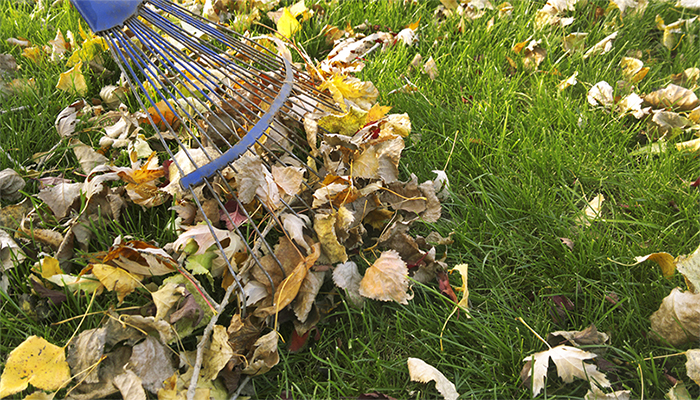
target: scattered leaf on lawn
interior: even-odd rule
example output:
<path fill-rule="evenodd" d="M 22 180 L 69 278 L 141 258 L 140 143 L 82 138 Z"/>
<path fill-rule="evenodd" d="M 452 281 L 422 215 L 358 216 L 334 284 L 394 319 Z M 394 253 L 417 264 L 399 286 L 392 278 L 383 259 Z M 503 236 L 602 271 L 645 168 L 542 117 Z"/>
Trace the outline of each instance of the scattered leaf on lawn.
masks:
<path fill-rule="evenodd" d="M 591 106 L 595 106 L 600 105 L 607 108 L 611 108 L 614 103 L 613 92 L 612 86 L 604 81 L 600 81 L 593 86 L 589 91 L 587 97 L 588 102 Z"/>
<path fill-rule="evenodd" d="M 83 187 L 83 183 L 66 183 L 62 182 L 52 186 L 40 190 L 37 196 L 40 199 L 47 205 L 58 219 L 61 219 L 67 216 L 68 212 L 77 202 L 80 197 L 81 191 Z"/>
<path fill-rule="evenodd" d="M 283 36 L 288 39 L 292 37 L 297 32 L 301 29 L 301 25 L 292 14 L 289 9 L 285 7 L 283 11 L 282 15 L 277 22 L 277 31 Z"/>
<path fill-rule="evenodd" d="M 567 53 L 571 54 L 582 51 L 585 45 L 585 40 L 589 33 L 579 32 L 574 32 L 564 37 L 562 41 L 562 46 Z"/>
<path fill-rule="evenodd" d="M 406 305 L 414 296 L 407 293 L 408 287 L 408 269 L 405 262 L 401 259 L 398 252 L 394 250 L 389 250 L 383 252 L 370 268 L 367 269 L 361 282 L 359 292 L 362 296 L 381 301 L 394 301 Z"/>
<path fill-rule="evenodd" d="M 566 79 L 561 81 L 557 86 L 558 90 L 563 90 L 578 83 L 577 77 L 578 75 L 578 71 L 576 71 L 570 77 Z"/>
<path fill-rule="evenodd" d="M 423 383 L 427 383 L 431 381 L 435 381 L 435 385 L 438 392 L 447 400 L 456 400 L 459 396 L 459 395 L 454 384 L 447 379 L 439 370 L 420 359 L 409 357 L 407 363 L 411 380 Z"/>
<path fill-rule="evenodd" d="M 609 340 L 609 336 L 605 333 L 598 331 L 595 325 L 591 325 L 582 331 L 560 331 L 552 332 L 548 335 L 547 342 L 555 346 L 568 341 L 571 344 L 576 347 L 585 346 L 602 345 Z"/>
<path fill-rule="evenodd" d="M 13 268 L 18 263 L 22 262 L 26 257 L 19 247 L 9 234 L 0 229 L 0 266 L 3 272 Z"/>
<path fill-rule="evenodd" d="M 176 304 L 185 294 L 186 290 L 184 286 L 180 286 L 172 282 L 167 282 L 157 291 L 151 293 L 156 309 L 155 321 L 156 321 L 164 318 Z"/>
<path fill-rule="evenodd" d="M 590 221 L 593 220 L 599 219 L 602 207 L 602 204 L 605 199 L 602 194 L 598 194 L 583 208 L 582 213 L 576 220 L 578 225 L 586 226 L 590 225 Z"/>
<path fill-rule="evenodd" d="M 76 338 L 72 340 L 68 346 L 67 361 L 72 371 L 90 371 L 85 375 L 81 376 L 85 383 L 97 383 L 100 381 L 99 372 L 99 368 L 89 369 L 98 364 L 104 352 L 107 335 L 107 328 L 98 328 L 84 331 L 79 334 Z"/>
<path fill-rule="evenodd" d="M 692 254 L 679 256 L 676 260 L 676 267 L 684 276 L 689 284 L 689 289 L 697 294 L 700 289 L 700 245 Z"/>
<path fill-rule="evenodd" d="M 77 139 L 73 139 L 70 143 L 84 173 L 88 176 L 98 165 L 106 164 L 109 160 L 103 155 L 97 152 L 91 147 L 84 144 Z"/>
<path fill-rule="evenodd" d="M 696 384 L 700 385 L 700 349 L 690 349 L 685 352 L 687 359 L 686 365 L 685 363 L 687 376 L 693 380 Z"/>
<path fill-rule="evenodd" d="M 422 71 L 428 75 L 431 80 L 435 80 L 438 76 L 438 72 L 437 65 L 432 56 L 424 63 Z"/>
<path fill-rule="evenodd" d="M 700 307 L 697 306 L 700 302 L 700 294 L 695 294 L 689 291 L 682 292 L 679 288 L 674 288 L 670 294 L 664 298 L 659 309 L 650 316 L 651 328 L 652 332 L 656 334 L 674 346 L 679 346 L 688 342 L 696 342 L 700 337 Z"/>
<path fill-rule="evenodd" d="M 664 108 L 677 111 L 687 111 L 695 108 L 700 105 L 700 101 L 693 91 L 674 84 L 669 84 L 668 86 L 650 93 L 644 96 L 644 101 L 655 108 Z"/>
<path fill-rule="evenodd" d="M 0 171 L 0 200 L 4 200 L 12 202 L 15 202 L 21 199 L 23 195 L 19 192 L 25 187 L 25 183 L 21 176 L 17 172 L 10 168 Z"/>
<path fill-rule="evenodd" d="M 635 257 L 635 265 L 636 265 L 648 260 L 656 262 L 661 268 L 662 275 L 667 278 L 670 278 L 675 272 L 676 268 L 676 264 L 674 258 L 671 254 L 663 252 L 654 253 L 643 256 Z"/>
<path fill-rule="evenodd" d="M 459 272 L 462 278 L 462 286 L 457 290 L 462 292 L 462 297 L 458 304 L 461 308 L 462 306 L 465 310 L 469 308 L 469 303 L 468 298 L 469 300 L 468 279 L 468 264 L 459 264 L 452 269 Z"/>
<path fill-rule="evenodd" d="M 616 31 L 597 43 L 587 51 L 584 54 L 583 58 L 585 59 L 592 56 L 604 54 L 612 50 L 612 42 L 617 36 L 619 32 Z"/>
<path fill-rule="evenodd" d="M 630 57 L 623 57 L 619 65 L 622 69 L 624 79 L 632 83 L 636 83 L 642 80 L 646 75 L 649 71 L 649 67 L 643 67 L 644 63 L 640 60 L 636 58 Z"/>
<path fill-rule="evenodd" d="M 592 387 L 596 385 L 604 387 L 609 387 L 610 383 L 602 372 L 598 371 L 596 366 L 592 364 L 587 364 L 583 361 L 597 357 L 594 353 L 587 352 L 571 346 L 561 345 L 529 356 L 524 359 L 526 363 L 520 376 L 525 380 L 528 376 L 532 376 L 532 384 L 533 396 L 537 396 L 544 387 L 544 379 L 547 374 L 550 358 L 557 367 L 557 372 L 560 378 L 566 383 L 571 383 L 575 377 L 589 381 Z"/>
<path fill-rule="evenodd" d="M 57 82 L 56 88 L 67 92 L 76 94 L 80 96 L 85 96 L 88 90 L 86 80 L 81 70 L 82 62 L 78 62 L 75 66 L 67 71 L 60 74 L 58 84 Z"/>
<path fill-rule="evenodd" d="M 685 383 L 681 381 L 677 381 L 673 387 L 669 391 L 666 396 L 670 400 L 691 400 L 693 399 L 687 389 Z"/>
<path fill-rule="evenodd" d="M 630 400 L 631 391 L 627 390 L 623 390 L 607 393 L 597 388 L 588 391 L 584 397 L 584 400 Z"/>
<path fill-rule="evenodd" d="M 27 388 L 29 384 L 37 388 L 55 392 L 70 380 L 71 374 L 69 366 L 66 360 L 64 348 L 53 345 L 41 337 L 31 336 L 11 351 L 7 359 L 0 381 L 0 398 L 17 393 Z"/>

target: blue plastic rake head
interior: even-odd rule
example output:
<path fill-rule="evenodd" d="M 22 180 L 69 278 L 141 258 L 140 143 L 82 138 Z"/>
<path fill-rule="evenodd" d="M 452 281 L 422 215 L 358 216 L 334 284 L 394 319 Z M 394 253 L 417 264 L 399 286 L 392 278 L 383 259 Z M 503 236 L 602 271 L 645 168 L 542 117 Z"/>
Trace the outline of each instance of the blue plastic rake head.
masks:
<path fill-rule="evenodd" d="M 291 66 L 290 62 L 223 26 L 204 19 L 167 0 L 71 0 L 91 29 L 107 41 L 112 55 L 142 109 L 154 111 L 155 117 L 147 112 L 150 122 L 180 173 L 182 189 L 188 190 L 210 229 L 221 255 L 226 259 L 224 249 L 214 230 L 220 221 L 212 221 L 202 209 L 204 192 L 214 198 L 222 215 L 226 216 L 246 247 L 252 261 L 266 274 L 274 294 L 274 283 L 260 263 L 258 248 L 262 247 L 274 258 L 284 277 L 284 269 L 261 231 L 268 232 L 273 228 L 286 233 L 278 218 L 281 213 L 297 214 L 295 209 L 312 209 L 299 195 L 274 210 L 258 197 L 259 203 L 271 217 L 265 219 L 272 227 L 246 223 L 244 233 L 231 218 L 225 206 L 228 200 L 216 194 L 215 185 L 228 194 L 236 193 L 220 172 L 249 150 L 260 153 L 268 169 L 273 164 L 286 166 L 285 160 L 305 167 L 309 174 L 320 175 L 304 161 L 313 158 L 307 150 L 306 137 L 295 129 L 289 129 L 290 124 L 301 126 L 305 113 L 336 108 L 333 101 L 315 89 L 311 78 Z M 196 169 L 186 175 L 184 165 L 179 164 L 163 134 L 167 130 Z M 245 314 L 245 296 L 234 262 L 227 259 L 226 263 L 235 280 L 242 310 Z M 198 164 L 189 149 L 197 147 L 202 150 L 208 162 Z M 237 207 L 250 221 L 250 216 L 243 205 L 234 197 Z M 204 186 L 208 191 L 195 190 Z"/>

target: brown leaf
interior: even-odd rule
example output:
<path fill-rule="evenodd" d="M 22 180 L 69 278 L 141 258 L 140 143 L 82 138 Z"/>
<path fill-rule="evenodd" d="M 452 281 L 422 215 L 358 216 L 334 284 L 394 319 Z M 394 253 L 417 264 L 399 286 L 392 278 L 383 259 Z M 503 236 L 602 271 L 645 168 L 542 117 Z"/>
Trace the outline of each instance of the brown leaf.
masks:
<path fill-rule="evenodd" d="M 567 341 L 571 343 L 575 347 L 595 345 L 602 345 L 609 340 L 609 336 L 602 332 L 598 332 L 595 325 L 591 325 L 583 331 L 558 331 L 550 333 L 547 340 L 550 345 L 555 346 L 562 344 Z"/>
<path fill-rule="evenodd" d="M 276 331 L 272 331 L 267 334 L 260 337 L 254 344 L 254 352 L 249 364 L 241 371 L 247 375 L 259 375 L 268 371 L 279 362 L 279 355 L 277 350 L 278 334 Z"/>
<path fill-rule="evenodd" d="M 700 337 L 700 309 L 697 305 L 700 301 L 700 294 L 695 294 L 688 291 L 682 293 L 679 288 L 674 288 L 670 294 L 664 298 L 659 309 L 650 316 L 651 328 L 653 332 L 674 346 L 679 346 L 685 343 L 697 341 Z"/>
<path fill-rule="evenodd" d="M 83 185 L 82 183 L 62 183 L 40 190 L 37 196 L 47 205 L 58 219 L 64 218 L 67 214 L 69 210 L 75 208 L 76 205 L 80 196 Z"/>
<path fill-rule="evenodd" d="M 0 269 L 4 272 L 13 268 L 18 263 L 22 262 L 26 257 L 17 244 L 8 233 L 0 229 Z"/>
<path fill-rule="evenodd" d="M 360 284 L 359 292 L 362 296 L 381 301 L 394 301 L 406 305 L 413 296 L 407 293 L 408 287 L 408 270 L 405 263 L 395 250 L 389 250 L 382 253 L 372 266 L 365 271 L 365 275 Z"/>
<path fill-rule="evenodd" d="M 348 262 L 338 264 L 333 271 L 333 280 L 337 287 L 345 289 L 351 304 L 361 309 L 364 303 L 364 299 L 359 292 L 362 277 L 359 272 L 356 264 L 352 261 L 346 261 Z"/>
<path fill-rule="evenodd" d="M 147 397 L 143 387 L 141 379 L 131 370 L 125 370 L 124 373 L 114 377 L 114 384 L 120 391 L 124 399 L 137 400 L 146 400 Z"/>
<path fill-rule="evenodd" d="M 24 181 L 14 169 L 7 168 L 7 169 L 0 171 L 0 200 L 7 200 L 5 201 L 15 202 L 21 199 L 23 195 L 19 191 L 23 189 L 25 185 Z"/>
<path fill-rule="evenodd" d="M 158 276 L 170 273 L 176 270 L 176 261 L 169 256 L 164 250 L 155 246 L 142 241 L 134 240 L 123 243 L 119 236 L 113 245 L 103 259 L 103 263 L 108 264 L 113 264 L 135 274 L 147 276 Z"/>
<path fill-rule="evenodd" d="M 81 332 L 78 337 L 71 341 L 67 350 L 67 360 L 72 371 L 89 371 L 90 367 L 97 365 L 103 355 L 106 341 L 107 329 L 103 328 L 98 328 Z M 99 372 L 99 368 L 95 368 L 84 376 L 84 382 L 89 383 L 97 383 L 100 381 Z"/>
<path fill-rule="evenodd" d="M 295 314 L 300 322 L 305 322 L 313 305 L 317 295 L 323 283 L 325 275 L 325 272 L 308 272 L 302 283 L 297 296 L 292 307 Z"/>
<path fill-rule="evenodd" d="M 171 354 L 171 350 L 167 348 L 153 336 L 147 336 L 145 340 L 133 347 L 131 356 L 128 365 L 128 369 L 134 372 L 142 381 L 143 387 L 152 393 L 157 393 L 159 389 L 163 387 L 163 382 L 175 373 L 175 369 L 172 362 Z"/>
<path fill-rule="evenodd" d="M 691 110 L 700 105 L 700 101 L 693 91 L 684 88 L 670 83 L 668 86 L 648 94 L 644 97 L 644 101 L 655 108 L 665 108 L 669 110 L 682 111 L 686 111 Z"/>
<path fill-rule="evenodd" d="M 273 306 L 271 308 L 273 309 L 272 313 L 277 313 L 292 302 L 296 297 L 309 270 L 320 256 L 320 243 L 315 243 L 312 247 L 312 253 L 305 257 L 295 268 L 292 272 L 276 289 Z"/>
<path fill-rule="evenodd" d="M 95 167 L 105 164 L 109 161 L 105 156 L 97 152 L 91 147 L 84 144 L 77 139 L 72 139 L 70 143 L 77 159 L 80 164 L 81 168 L 86 175 L 89 175 Z"/>

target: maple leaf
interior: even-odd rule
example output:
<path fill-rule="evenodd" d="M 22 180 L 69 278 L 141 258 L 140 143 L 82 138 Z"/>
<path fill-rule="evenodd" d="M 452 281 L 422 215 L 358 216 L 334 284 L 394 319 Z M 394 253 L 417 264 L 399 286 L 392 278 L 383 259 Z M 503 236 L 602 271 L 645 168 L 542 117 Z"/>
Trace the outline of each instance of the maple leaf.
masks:
<path fill-rule="evenodd" d="M 408 287 L 408 269 L 405 262 L 401 259 L 398 252 L 394 250 L 389 250 L 382 253 L 372 266 L 365 271 L 365 275 L 360 283 L 360 287 L 359 292 L 362 296 L 381 301 L 394 301 L 406 305 L 413 296 L 407 293 Z"/>
<path fill-rule="evenodd" d="M 526 362 L 521 375 L 532 376 L 532 384 L 533 396 L 537 396 L 544 386 L 544 379 L 547 374 L 550 359 L 553 361 L 557 368 L 558 375 L 564 382 L 568 383 L 572 382 L 575 377 L 590 381 L 592 386 L 597 385 L 608 388 L 610 384 L 604 374 L 597 370 L 596 366 L 591 364 L 585 364 L 584 360 L 595 358 L 595 354 L 574 347 L 561 345 L 545 351 L 537 353 L 527 357 L 522 361 Z"/>
<path fill-rule="evenodd" d="M 71 377 L 69 365 L 66 361 L 64 348 L 56 346 L 37 336 L 31 336 L 10 352 L 0 380 L 0 398 L 22 391 L 30 384 L 37 388 L 53 391 L 60 389 Z"/>

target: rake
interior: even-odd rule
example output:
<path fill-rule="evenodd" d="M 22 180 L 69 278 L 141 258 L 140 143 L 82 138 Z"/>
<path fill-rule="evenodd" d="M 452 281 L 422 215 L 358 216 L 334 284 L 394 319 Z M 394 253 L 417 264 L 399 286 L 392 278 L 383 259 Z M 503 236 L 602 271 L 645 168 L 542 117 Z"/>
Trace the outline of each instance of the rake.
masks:
<path fill-rule="evenodd" d="M 222 221 L 203 210 L 204 203 L 213 199 L 220 215 L 227 217 L 229 229 L 235 232 L 247 250 L 249 267 L 259 268 L 267 277 L 274 295 L 274 282 L 261 263 L 261 250 L 272 256 L 284 277 L 285 271 L 265 236 L 272 230 L 289 236 L 279 216 L 287 213 L 299 217 L 298 211 L 312 209 L 298 193 L 272 205 L 254 194 L 261 212 L 247 210 L 224 174 L 236 168 L 235 161 L 248 152 L 259 157 L 268 171 L 273 165 L 301 167 L 309 180 L 322 179 L 322 174 L 311 165 L 323 165 L 311 155 L 303 128 L 304 115 L 310 112 L 336 110 L 333 99 L 317 90 L 309 75 L 293 67 L 290 61 L 222 25 L 209 21 L 167 0 L 70 0 L 94 33 L 103 37 L 136 99 L 169 155 L 180 176 L 178 189 L 190 196 L 198 208 L 233 279 L 242 315 L 246 314 L 246 299 L 237 264 L 227 257 L 222 242 L 216 233 Z M 243 225 L 231 217 L 231 208 L 239 211 L 247 221 L 252 221 L 252 214 L 268 216 L 260 224 L 250 223 Z M 165 137 L 178 143 L 179 151 L 175 154 Z M 224 306 L 209 298 L 217 312 Z"/>

